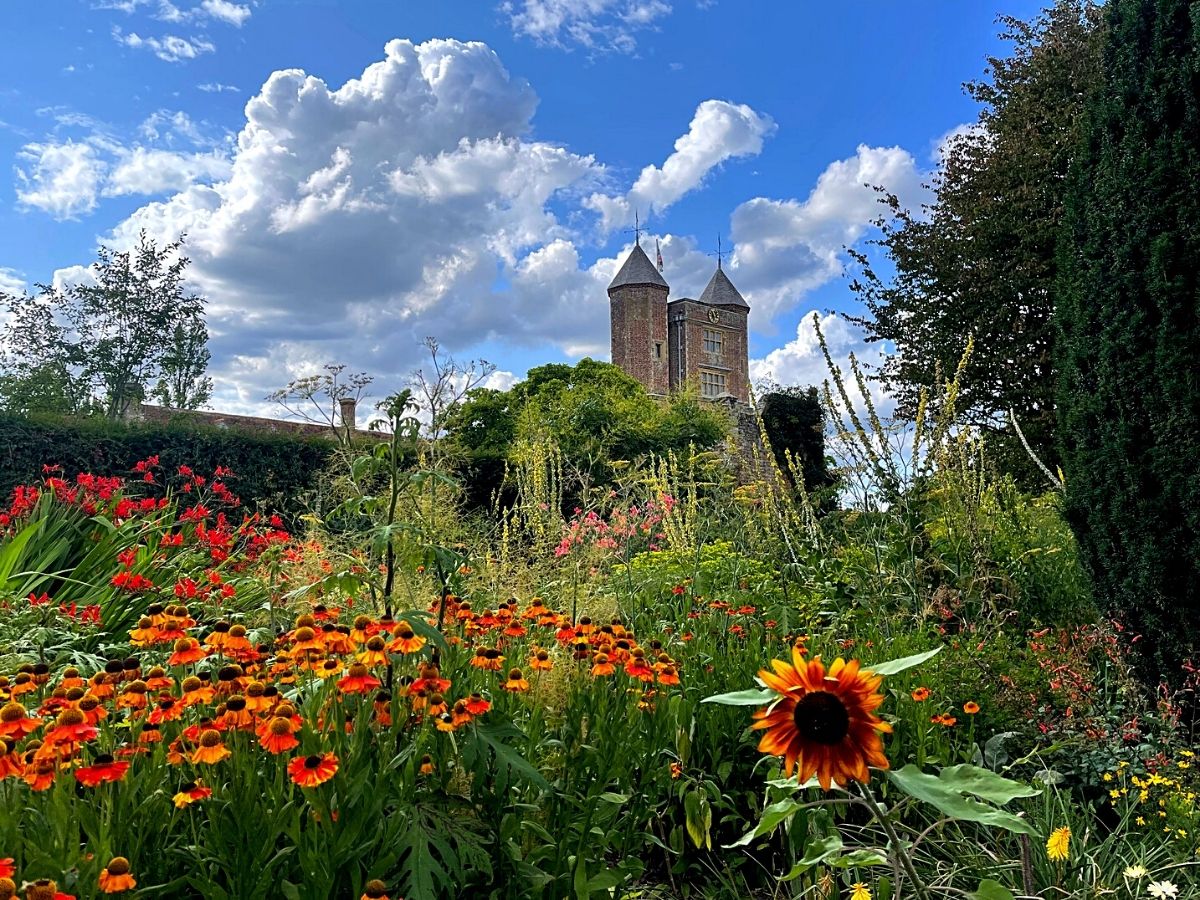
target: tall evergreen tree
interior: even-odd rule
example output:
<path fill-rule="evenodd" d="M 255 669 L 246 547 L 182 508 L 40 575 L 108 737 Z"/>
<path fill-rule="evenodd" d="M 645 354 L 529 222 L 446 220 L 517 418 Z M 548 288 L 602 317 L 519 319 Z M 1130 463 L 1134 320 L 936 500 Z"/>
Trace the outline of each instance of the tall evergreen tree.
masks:
<path fill-rule="evenodd" d="M 892 345 L 881 374 L 904 414 L 915 415 L 922 389 L 934 394 L 954 372 L 969 336 L 976 338 L 970 365 L 960 380 L 959 409 L 974 426 L 990 434 L 991 457 L 1032 486 L 1046 485 L 1011 428 L 1010 409 L 1036 453 L 1051 467 L 1056 465 L 1052 312 L 1058 235 L 1066 175 L 1083 114 L 1085 93 L 1097 81 L 1103 16 L 1093 0 L 1059 0 L 1031 22 L 1008 17 L 1000 20 L 1011 53 L 989 59 L 985 77 L 964 86 L 981 108 L 974 127 L 947 142 L 939 171 L 932 180 L 933 201 L 920 214 L 903 209 L 893 196 L 879 242 L 891 272 L 872 266 L 871 255 L 855 253 L 864 270 L 851 286 L 866 305 L 865 315 L 851 319 L 865 327 L 869 338 Z"/>
<path fill-rule="evenodd" d="M 1177 678 L 1179 663 L 1200 646 L 1200 328 L 1200 4 L 1186 0 L 1110 0 L 1101 88 L 1090 101 L 1082 141 L 1070 173 L 1060 254 L 1060 289 L 1055 313 L 1058 327 L 1058 405 L 1067 512 L 1100 599 L 1146 637 L 1151 674 Z"/>

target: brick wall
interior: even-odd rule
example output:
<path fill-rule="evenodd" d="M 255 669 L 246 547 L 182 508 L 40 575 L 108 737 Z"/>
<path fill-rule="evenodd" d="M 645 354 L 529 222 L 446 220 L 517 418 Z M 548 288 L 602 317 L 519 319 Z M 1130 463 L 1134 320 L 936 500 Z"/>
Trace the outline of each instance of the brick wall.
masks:
<path fill-rule="evenodd" d="M 748 345 L 747 332 L 748 316 L 745 310 L 721 309 L 717 310 L 719 320 L 713 323 L 709 313 L 716 308 L 688 299 L 681 299 L 671 303 L 668 312 L 671 349 L 670 385 L 672 390 L 689 383 L 699 392 L 701 387 L 700 376 L 702 370 L 725 375 L 725 391 L 743 403 L 749 402 Z M 705 349 L 704 334 L 705 330 L 717 333 L 721 336 L 720 352 L 711 352 Z"/>
<path fill-rule="evenodd" d="M 611 338 L 612 362 L 641 383 L 651 394 L 664 396 L 669 392 L 670 382 L 669 370 L 670 360 L 667 331 L 667 288 L 650 285 L 624 285 L 610 290 Z"/>

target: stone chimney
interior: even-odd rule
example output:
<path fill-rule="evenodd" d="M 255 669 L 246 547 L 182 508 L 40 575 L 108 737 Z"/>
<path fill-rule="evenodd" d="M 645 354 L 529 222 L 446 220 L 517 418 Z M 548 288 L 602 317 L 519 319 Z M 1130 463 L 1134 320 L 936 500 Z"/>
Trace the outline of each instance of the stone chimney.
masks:
<path fill-rule="evenodd" d="M 352 432 L 356 429 L 356 399 L 347 397 L 339 399 L 341 422 L 342 427 Z"/>

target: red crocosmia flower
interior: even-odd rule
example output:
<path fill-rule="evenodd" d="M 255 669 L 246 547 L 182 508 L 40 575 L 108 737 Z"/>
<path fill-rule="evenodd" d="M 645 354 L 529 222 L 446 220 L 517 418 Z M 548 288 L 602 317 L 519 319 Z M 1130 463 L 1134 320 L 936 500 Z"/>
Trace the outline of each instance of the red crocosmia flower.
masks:
<path fill-rule="evenodd" d="M 315 755 L 295 758 L 288 765 L 288 771 L 293 781 L 301 787 L 313 788 L 329 780 L 336 774 L 339 764 L 338 758 L 332 753 L 327 753 L 322 756 Z"/>
<path fill-rule="evenodd" d="M 91 766 L 82 767 L 75 770 L 74 775 L 77 781 L 88 787 L 95 787 L 104 782 L 115 782 L 123 780 L 130 766 L 130 762 L 117 762 L 109 755 L 99 755 Z"/>

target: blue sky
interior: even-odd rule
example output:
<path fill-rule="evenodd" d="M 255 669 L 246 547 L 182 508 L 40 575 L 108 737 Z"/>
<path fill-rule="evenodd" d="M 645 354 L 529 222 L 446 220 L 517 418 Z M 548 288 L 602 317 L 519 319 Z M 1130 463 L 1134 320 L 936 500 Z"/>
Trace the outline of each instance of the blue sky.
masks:
<path fill-rule="evenodd" d="M 217 408 L 266 413 L 268 391 L 333 359 L 375 374 L 386 392 L 420 361 L 419 340 L 430 333 L 460 357 L 484 356 L 515 377 L 542 362 L 608 354 L 606 283 L 631 241 L 632 212 L 639 210 L 649 244 L 659 238 L 673 295 L 695 295 L 710 275 L 718 233 L 730 252 L 726 268 L 752 305 L 752 373 L 790 384 L 821 376 L 807 316 L 851 307 L 842 247 L 869 238 L 876 205 L 864 182 L 882 185 L 918 205 L 941 139 L 977 115 L 960 84 L 981 74 L 987 54 L 1002 52 L 995 15 L 1033 16 L 1040 5 L 1025 0 L 825 3 L 754 0 L 447 0 L 432 3 L 287 0 L 63 0 L 42 4 L 12 0 L 0 7 L 0 29 L 8 38 L 0 73 L 0 290 L 79 277 L 99 241 L 126 247 L 142 227 L 160 241 L 187 230 L 194 285 L 209 299 Z M 857 334 L 828 317 L 827 328 L 838 355 L 863 350 Z"/>

